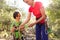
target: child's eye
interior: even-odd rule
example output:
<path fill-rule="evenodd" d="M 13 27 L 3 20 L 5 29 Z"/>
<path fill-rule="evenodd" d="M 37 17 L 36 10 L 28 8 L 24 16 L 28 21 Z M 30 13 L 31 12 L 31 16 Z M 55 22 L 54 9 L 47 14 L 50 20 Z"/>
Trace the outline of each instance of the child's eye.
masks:
<path fill-rule="evenodd" d="M 19 15 L 18 17 L 20 17 Z"/>

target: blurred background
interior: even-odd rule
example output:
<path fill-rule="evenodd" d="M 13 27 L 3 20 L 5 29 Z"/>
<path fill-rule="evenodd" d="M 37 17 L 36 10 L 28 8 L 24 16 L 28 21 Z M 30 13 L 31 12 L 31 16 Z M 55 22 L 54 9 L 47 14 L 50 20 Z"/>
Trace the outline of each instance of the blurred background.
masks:
<path fill-rule="evenodd" d="M 24 0 L 0 0 L 0 40 L 9 40 L 8 36 L 10 36 L 10 26 L 13 21 L 14 21 L 13 17 L 13 13 L 17 10 L 18 11 L 22 14 L 21 21 L 24 21 L 26 18 L 28 11 L 29 6 L 22 1 Z M 48 27 L 50 28 L 51 32 L 50 34 L 49 32 L 49 40 L 60 40 L 60 0 L 36 0 L 34 1 L 39 1 L 43 3 L 43 5 L 45 8 L 46 14 L 48 19 L 47 23 L 48 21 Z M 35 40 L 35 26 L 31 28 L 26 27 L 29 25 L 25 24 L 27 25 L 25 26 L 27 30 L 25 31 L 29 32 L 25 34 L 29 34 L 30 34 L 34 36 L 34 40 Z M 30 22 L 28 24 L 32 22 L 34 21 L 32 20 L 36 21 L 34 19 L 36 18 L 32 16 L 35 16 L 32 14 Z M 26 35 L 28 36 L 30 35 Z M 32 30 L 34 31 L 31 31 Z M 33 37 L 32 36 L 32 38 L 33 38 Z M 32 40 L 32 39 L 31 38 L 31 40 Z"/>

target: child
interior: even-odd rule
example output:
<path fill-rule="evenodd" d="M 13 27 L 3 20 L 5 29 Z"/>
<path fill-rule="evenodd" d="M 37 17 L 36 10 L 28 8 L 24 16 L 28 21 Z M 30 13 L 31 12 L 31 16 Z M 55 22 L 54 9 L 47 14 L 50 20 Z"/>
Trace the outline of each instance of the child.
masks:
<path fill-rule="evenodd" d="M 45 11 L 43 6 L 41 2 L 34 2 L 34 0 L 22 0 L 30 6 L 29 8 L 29 12 L 27 18 L 21 25 L 22 26 L 23 26 L 27 23 L 28 23 L 31 18 L 31 13 L 34 13 L 32 14 L 36 17 L 36 21 L 30 24 L 29 27 L 31 27 L 36 24 L 36 40 L 48 40 L 48 36 L 49 35 L 45 34 Z"/>
<path fill-rule="evenodd" d="M 11 29 L 11 33 L 14 33 L 15 34 L 14 32 L 16 31 L 14 30 L 18 30 L 23 31 L 22 29 L 25 27 L 20 27 L 20 30 L 19 27 L 21 23 L 20 19 L 21 15 L 19 12 L 14 12 L 13 17 L 15 20 L 12 24 L 11 26 L 12 28 Z M 22 33 L 20 31 L 19 34 L 17 34 L 15 35 L 18 35 L 19 35 L 20 38 L 18 38 L 18 36 L 16 36 L 16 39 L 19 40 L 21 39 L 22 35 Z M 16 32 L 17 33 L 18 33 L 18 32 Z"/>

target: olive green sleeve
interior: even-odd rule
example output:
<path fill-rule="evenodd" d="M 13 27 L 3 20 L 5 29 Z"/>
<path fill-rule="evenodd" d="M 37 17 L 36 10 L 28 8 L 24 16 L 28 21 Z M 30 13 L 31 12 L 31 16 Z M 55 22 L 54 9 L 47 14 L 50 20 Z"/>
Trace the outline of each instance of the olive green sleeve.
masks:
<path fill-rule="evenodd" d="M 11 30 L 14 24 L 14 22 L 12 22 L 10 26 L 10 30 Z"/>

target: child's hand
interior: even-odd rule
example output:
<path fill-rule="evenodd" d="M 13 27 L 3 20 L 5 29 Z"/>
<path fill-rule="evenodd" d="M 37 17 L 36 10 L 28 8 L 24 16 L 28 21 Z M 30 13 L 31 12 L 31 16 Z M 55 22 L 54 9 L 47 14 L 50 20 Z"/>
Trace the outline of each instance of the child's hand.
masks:
<path fill-rule="evenodd" d="M 15 29 L 14 26 L 11 30 L 12 34 L 13 33 Z"/>

